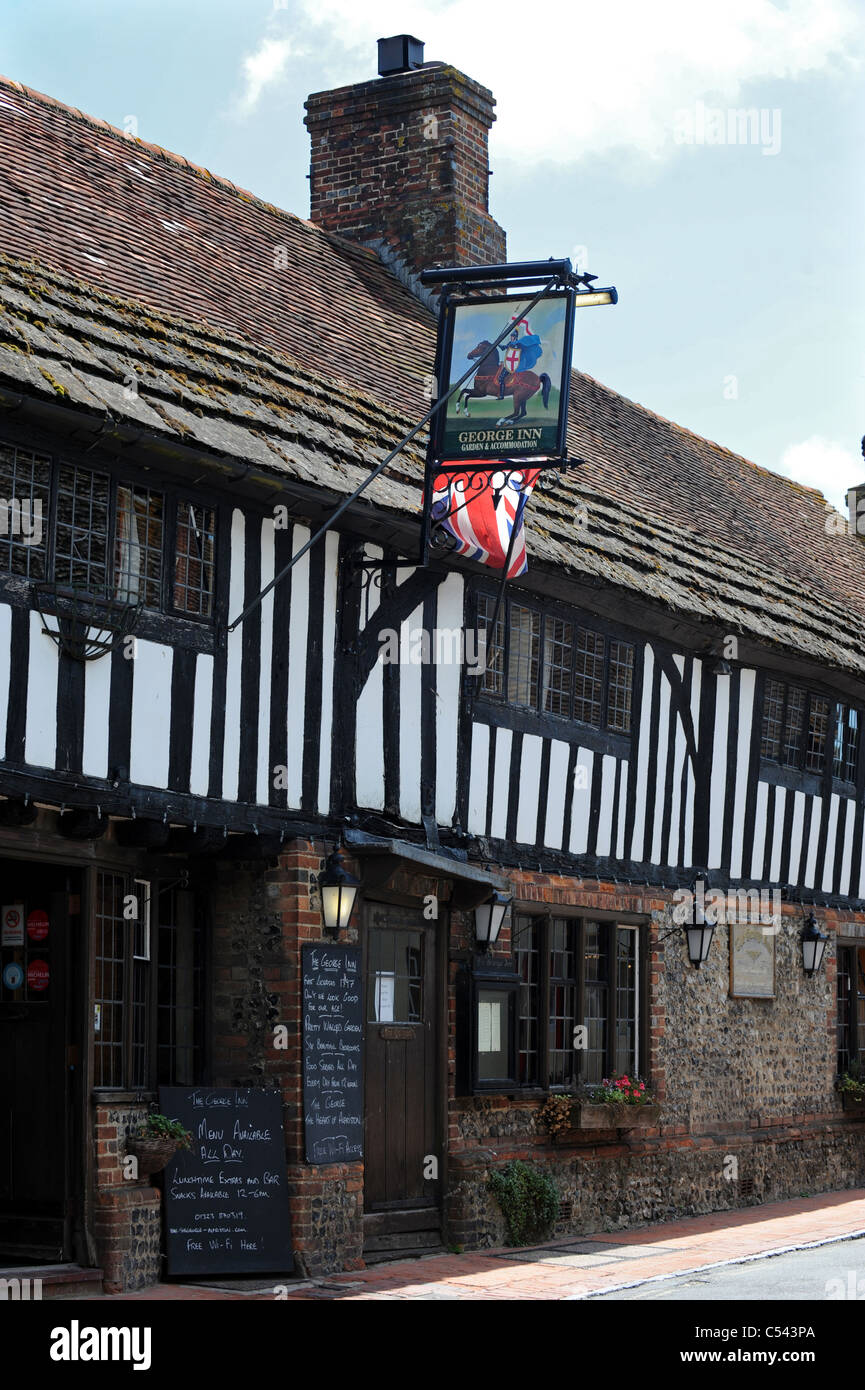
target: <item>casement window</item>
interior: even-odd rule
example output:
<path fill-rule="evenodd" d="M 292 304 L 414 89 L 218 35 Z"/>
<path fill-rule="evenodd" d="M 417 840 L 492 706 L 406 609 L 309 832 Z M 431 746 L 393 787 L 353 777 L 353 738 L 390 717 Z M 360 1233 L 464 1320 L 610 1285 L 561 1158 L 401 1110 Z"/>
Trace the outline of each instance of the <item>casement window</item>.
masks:
<path fill-rule="evenodd" d="M 93 1025 L 94 1058 L 93 1085 L 101 1089 L 151 1089 L 154 1084 L 193 1084 L 201 1079 L 203 1026 L 202 932 L 195 918 L 191 893 L 169 890 L 159 896 L 150 881 L 119 872 L 97 871 L 95 882 L 94 1010 Z"/>
<path fill-rule="evenodd" d="M 493 596 L 481 593 L 478 600 L 478 622 L 486 642 L 486 667 L 480 682 L 480 695 L 575 721 L 597 728 L 627 735 L 631 734 L 634 663 L 634 646 L 579 623 L 575 617 L 544 613 L 532 606 L 506 597 L 502 602 L 493 633 L 491 624 L 496 602 Z"/>
<path fill-rule="evenodd" d="M 854 708 L 839 703 L 836 707 L 836 718 L 833 757 L 833 775 L 839 779 L 852 782 L 856 780 L 858 764 L 859 734 L 859 712 Z"/>
<path fill-rule="evenodd" d="M 837 955 L 837 1003 L 836 1020 L 837 1042 L 837 1074 L 842 1075 L 853 1070 L 865 1073 L 865 945 L 857 943 L 839 943 Z"/>
<path fill-rule="evenodd" d="M 819 775 L 824 772 L 830 747 L 832 751 L 832 772 L 835 778 L 850 782 L 856 781 L 858 763 L 860 715 L 858 710 L 802 688 L 772 679 L 767 679 L 764 687 L 761 751 L 763 758 L 785 767 Z"/>
<path fill-rule="evenodd" d="M 150 990 L 151 968 L 151 886 L 148 881 L 131 879 L 127 874 L 99 871 L 96 875 L 95 925 L 96 929 L 93 1037 L 94 1041 L 94 1086 L 121 1089 L 145 1088 L 149 1083 Z"/>
<path fill-rule="evenodd" d="M 639 1074 L 644 1065 L 642 1033 L 642 935 L 639 927 L 586 919 L 515 915 L 513 925 L 514 952 L 518 978 L 516 1077 L 519 1086 L 569 1089 L 581 1082 L 599 1082 L 611 1073 Z"/>
<path fill-rule="evenodd" d="M 0 442 L 0 573 L 24 576 L 33 581 L 53 581 L 60 591 L 75 590 L 106 599 L 117 599 L 170 615 L 201 618 L 213 617 L 215 526 L 215 511 L 172 489 L 160 490 L 118 479 L 107 472 L 93 470 Z"/>

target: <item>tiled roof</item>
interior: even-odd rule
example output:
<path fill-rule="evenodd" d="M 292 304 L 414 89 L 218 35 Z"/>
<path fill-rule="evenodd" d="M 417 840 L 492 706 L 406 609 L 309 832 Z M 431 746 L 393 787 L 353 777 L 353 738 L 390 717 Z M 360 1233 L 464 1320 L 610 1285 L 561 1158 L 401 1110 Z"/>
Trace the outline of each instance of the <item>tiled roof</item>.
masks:
<path fill-rule="evenodd" d="M 0 77 L 0 249 L 13 256 L 38 260 L 125 298 L 135 298 L 191 320 L 201 320 L 293 356 L 305 364 L 375 391 L 381 384 L 381 363 L 392 376 L 389 397 L 413 410 L 428 366 L 429 313 L 382 265 L 375 253 L 317 228 L 161 148 L 130 137 L 106 124 Z"/>
<path fill-rule="evenodd" d="M 430 313 L 367 251 L 278 210 L 179 158 L 0 78 L 0 267 L 0 379 L 33 392 L 146 425 L 154 434 L 194 441 L 219 454 L 347 493 L 426 408 L 422 379 L 431 369 L 436 325 Z M 865 676 L 865 549 L 854 537 L 827 535 L 823 497 L 658 417 L 582 374 L 574 373 L 569 443 L 585 466 L 530 502 L 529 555 L 597 583 L 657 600 L 677 611 L 808 655 Z M 379 480 L 368 493 L 379 505 L 418 514 L 422 437 L 392 477 Z M 575 523 L 575 505 L 588 505 L 588 526 Z M 122 389 L 130 373 L 138 380 L 137 394 Z"/>

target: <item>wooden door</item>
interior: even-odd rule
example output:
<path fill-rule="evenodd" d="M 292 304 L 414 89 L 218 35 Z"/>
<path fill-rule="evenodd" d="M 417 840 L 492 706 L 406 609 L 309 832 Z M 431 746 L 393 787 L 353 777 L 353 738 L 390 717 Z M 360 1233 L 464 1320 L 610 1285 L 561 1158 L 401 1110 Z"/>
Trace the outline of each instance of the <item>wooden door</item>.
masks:
<path fill-rule="evenodd" d="M 64 872 L 45 865 L 0 863 L 0 894 L 4 908 L 23 909 L 22 932 L 7 927 L 0 953 L 0 1262 L 50 1262 L 71 1258 L 72 1218 L 67 1177 L 69 1137 L 74 1124 L 69 1112 L 68 996 L 69 902 Z"/>
<path fill-rule="evenodd" d="M 437 1014 L 438 996 L 435 923 L 425 921 L 420 911 L 372 903 L 365 907 L 365 1093 L 364 1222 L 365 1255 L 403 1252 L 438 1245 L 440 1226 L 438 1167 L 441 1159 L 437 1119 L 438 1044 Z"/>

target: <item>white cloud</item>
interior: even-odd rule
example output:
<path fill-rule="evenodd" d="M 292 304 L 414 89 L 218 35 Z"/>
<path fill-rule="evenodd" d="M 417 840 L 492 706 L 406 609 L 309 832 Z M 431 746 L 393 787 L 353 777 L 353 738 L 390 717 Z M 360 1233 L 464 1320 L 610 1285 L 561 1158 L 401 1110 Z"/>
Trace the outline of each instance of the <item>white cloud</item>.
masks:
<path fill-rule="evenodd" d="M 242 67 L 245 87 L 239 102 L 241 111 L 248 113 L 255 107 L 264 89 L 276 81 L 284 72 L 289 58 L 295 51 L 290 39 L 266 37 L 262 40 L 256 50 L 243 59 Z"/>
<path fill-rule="evenodd" d="M 546 158 L 564 164 L 587 155 L 627 150 L 652 159 L 673 152 L 676 115 L 701 100 L 709 105 L 777 107 L 777 79 L 797 79 L 817 72 L 849 70 L 862 46 L 863 25 L 854 0 L 699 0 L 581 0 L 550 0 L 535 10 L 515 0 L 485 6 L 474 0 L 383 0 L 369 7 L 354 0 L 295 0 L 291 22 L 316 31 L 316 60 L 322 75 L 321 88 L 375 76 L 375 38 L 409 32 L 426 42 L 425 58 L 446 60 L 491 88 L 499 101 L 494 155 L 524 163 Z"/>
<path fill-rule="evenodd" d="M 815 434 L 806 440 L 788 447 L 784 452 L 777 471 L 807 486 L 816 488 L 840 511 L 846 515 L 846 493 L 849 488 L 862 481 L 865 474 L 865 464 L 859 454 L 836 442 Z"/>

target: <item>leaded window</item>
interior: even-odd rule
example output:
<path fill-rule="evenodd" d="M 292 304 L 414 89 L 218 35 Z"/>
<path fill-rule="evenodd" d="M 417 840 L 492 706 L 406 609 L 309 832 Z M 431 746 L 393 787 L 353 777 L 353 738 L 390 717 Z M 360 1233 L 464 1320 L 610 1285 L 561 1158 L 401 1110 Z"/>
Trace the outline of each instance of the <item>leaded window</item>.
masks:
<path fill-rule="evenodd" d="M 143 487 L 118 486 L 115 539 L 114 585 L 117 596 L 130 603 L 140 603 L 149 608 L 160 608 L 162 592 L 164 536 L 162 494 Z"/>
<path fill-rule="evenodd" d="M 819 775 L 825 770 L 830 744 L 832 749 L 832 772 L 835 777 L 847 781 L 856 781 L 859 750 L 859 712 L 843 703 L 835 703 L 829 698 L 774 679 L 767 679 L 764 688 L 761 739 L 762 757 L 788 768 L 802 770 Z"/>
<path fill-rule="evenodd" d="M 23 576 L 32 580 L 45 579 L 51 475 L 51 459 L 47 455 L 0 442 L 0 572 Z"/>
<path fill-rule="evenodd" d="M 619 641 L 610 642 L 608 693 L 608 728 L 627 735 L 631 732 L 634 654 L 633 645 Z"/>
<path fill-rule="evenodd" d="M 569 717 L 571 712 L 571 696 L 573 673 L 573 624 L 557 617 L 548 617 L 546 621 L 545 644 L 545 659 L 544 708 L 546 712 Z"/>
<path fill-rule="evenodd" d="M 827 699 L 812 696 L 809 703 L 808 733 L 805 760 L 806 771 L 821 772 L 825 764 L 829 728 L 830 704 Z"/>
<path fill-rule="evenodd" d="M 852 782 L 856 780 L 858 760 L 859 740 L 859 712 L 854 708 L 839 703 L 837 710 L 833 757 L 833 775 L 839 779 Z"/>
<path fill-rule="evenodd" d="M 485 666 L 481 683 L 483 693 L 503 698 L 505 694 L 505 630 L 504 615 L 501 607 L 496 620 L 494 633 L 491 629 L 493 616 L 496 605 L 495 599 L 487 595 L 480 595 L 479 600 L 479 624 L 485 640 Z"/>
<path fill-rule="evenodd" d="M 110 479 L 108 475 L 61 464 L 58 473 L 57 492 L 54 522 L 54 580 L 59 585 L 96 594 L 105 594 L 108 578 L 108 544 L 110 505 Z"/>
<path fill-rule="evenodd" d="M 179 612 L 205 617 L 212 616 L 215 531 L 215 512 L 211 509 L 184 500 L 177 503 L 174 597 L 174 606 Z"/>
<path fill-rule="evenodd" d="M 114 475 L 0 442 L 0 574 L 20 575 L 39 583 L 52 582 L 62 596 L 67 591 L 138 604 L 149 610 L 201 618 L 213 617 L 214 595 L 216 510 L 172 492 L 117 479 Z"/>
<path fill-rule="evenodd" d="M 579 721 L 596 727 L 600 726 L 603 694 L 604 659 L 605 642 L 603 635 L 584 628 L 578 628 L 575 652 L 575 690 L 574 717 Z"/>
<path fill-rule="evenodd" d="M 509 610 L 510 623 L 508 661 L 508 690 L 511 703 L 529 707 L 536 705 L 537 698 L 540 649 L 540 616 L 535 610 L 512 604 Z"/>
<path fill-rule="evenodd" d="M 634 645 L 575 622 L 565 614 L 544 614 L 529 604 L 503 598 L 493 634 L 491 627 L 497 600 L 483 593 L 478 597 L 478 622 L 485 641 L 486 664 L 480 684 L 480 695 L 503 700 L 510 704 L 627 735 L 631 734 L 634 669 Z"/>
<path fill-rule="evenodd" d="M 788 693 L 784 733 L 784 760 L 787 765 L 798 765 L 801 754 L 807 696 L 804 691 L 793 686 Z"/>

